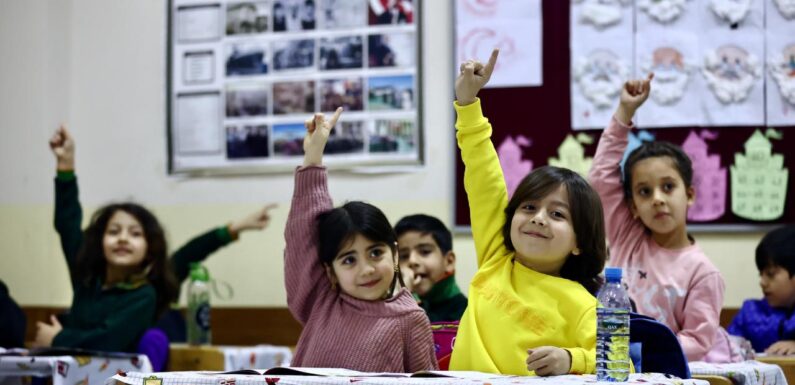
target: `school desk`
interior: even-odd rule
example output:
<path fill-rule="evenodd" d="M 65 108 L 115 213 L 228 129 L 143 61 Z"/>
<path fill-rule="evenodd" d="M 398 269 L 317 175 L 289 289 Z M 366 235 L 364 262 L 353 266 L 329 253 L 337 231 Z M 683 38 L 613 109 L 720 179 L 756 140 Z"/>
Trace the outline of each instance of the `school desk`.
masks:
<path fill-rule="evenodd" d="M 757 361 L 764 362 L 770 364 L 778 365 L 782 370 L 789 384 L 795 384 L 795 356 L 790 355 L 788 356 L 765 356 L 756 358 Z"/>
<path fill-rule="evenodd" d="M 258 368 L 267 368 L 281 366 L 289 366 L 292 358 L 292 352 L 289 347 L 265 345 L 249 346 L 250 347 L 235 346 L 199 345 L 195 346 L 184 344 L 170 344 L 168 371 L 229 371 Z"/>
<path fill-rule="evenodd" d="M 736 385 L 786 385 L 787 381 L 781 367 L 774 365 L 757 361 L 743 361 L 745 362 L 734 363 L 718 364 L 702 362 L 689 362 L 690 371 L 692 376 L 699 376 L 706 375 L 727 377 Z"/>
<path fill-rule="evenodd" d="M 141 354 L 126 358 L 87 356 L 16 356 L 0 355 L 0 385 L 30 384 L 30 377 L 51 377 L 53 385 L 78 385 L 103 384 L 110 377 L 120 372 L 136 371 L 144 373 L 153 371 L 149 359 Z"/>
<path fill-rule="evenodd" d="M 117 384 L 144 385 L 222 385 L 352 385 L 450 385 L 455 384 L 478 385 L 549 385 L 553 384 L 570 385 L 593 385 L 595 381 L 595 375 L 571 375 L 547 377 L 534 377 L 504 376 L 485 378 L 481 375 L 477 379 L 469 377 L 422 378 L 414 377 L 372 377 L 366 376 L 358 377 L 328 376 L 282 376 L 255 374 L 250 375 L 194 372 L 168 372 L 164 373 L 127 373 L 123 375 L 117 375 L 113 377 Z M 662 374 L 656 373 L 630 374 L 628 384 L 649 385 L 709 385 L 708 381 L 693 379 L 682 380 L 677 378 L 669 378 Z M 452 375 L 456 372 L 447 372 Z"/>

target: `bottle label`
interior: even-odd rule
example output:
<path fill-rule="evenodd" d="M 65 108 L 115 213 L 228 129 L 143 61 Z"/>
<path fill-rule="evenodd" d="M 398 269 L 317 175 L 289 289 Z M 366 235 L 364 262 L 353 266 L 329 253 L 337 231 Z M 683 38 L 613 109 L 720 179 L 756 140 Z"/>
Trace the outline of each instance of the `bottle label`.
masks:
<path fill-rule="evenodd" d="M 205 302 L 200 304 L 196 310 L 195 315 L 194 314 L 196 324 L 200 329 L 205 330 L 209 330 L 210 326 L 210 307 L 209 303 Z"/>

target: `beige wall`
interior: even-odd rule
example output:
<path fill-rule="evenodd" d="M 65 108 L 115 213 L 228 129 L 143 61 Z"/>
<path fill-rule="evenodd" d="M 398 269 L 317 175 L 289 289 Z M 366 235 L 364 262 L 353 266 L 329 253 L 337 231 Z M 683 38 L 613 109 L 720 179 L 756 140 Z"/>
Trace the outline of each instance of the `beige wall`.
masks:
<path fill-rule="evenodd" d="M 21 304 L 69 306 L 71 293 L 66 270 L 52 225 L 52 180 L 55 165 L 46 143 L 58 122 L 67 122 L 77 140 L 77 165 L 83 202 L 87 213 L 110 200 L 132 199 L 151 207 L 167 226 L 172 247 L 196 234 L 256 209 L 265 202 L 279 202 L 272 227 L 261 233 L 245 234 L 240 241 L 219 252 L 207 262 L 214 277 L 232 284 L 236 295 L 230 300 L 215 302 L 220 306 L 280 306 L 285 304 L 282 271 L 283 228 L 291 189 L 291 175 L 190 179 L 166 175 L 165 97 L 166 9 L 165 0 L 9 0 L 0 2 L 0 131 L 0 278 L 8 284 L 13 295 Z M 423 51 L 425 124 L 428 164 L 414 172 L 379 176 L 332 173 L 330 189 L 338 201 L 366 198 L 383 209 L 393 221 L 409 213 L 425 212 L 450 221 L 452 208 L 453 137 L 452 84 L 452 1 L 423 1 L 424 47 Z M 761 234 L 700 234 L 696 235 L 727 280 L 726 306 L 738 306 L 744 298 L 759 295 L 752 255 Z M 471 237 L 457 236 L 458 278 L 464 288 L 476 269 Z"/>

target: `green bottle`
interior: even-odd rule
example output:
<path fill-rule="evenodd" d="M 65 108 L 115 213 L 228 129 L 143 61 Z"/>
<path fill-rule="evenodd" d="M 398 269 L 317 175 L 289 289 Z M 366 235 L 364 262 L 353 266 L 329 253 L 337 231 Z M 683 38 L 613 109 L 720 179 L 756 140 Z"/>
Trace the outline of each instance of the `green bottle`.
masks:
<path fill-rule="evenodd" d="M 192 345 L 206 344 L 210 344 L 211 340 L 210 319 L 210 300 L 209 275 L 208 271 L 204 266 L 197 262 L 190 263 L 190 280 L 188 288 L 187 337 L 188 343 Z"/>

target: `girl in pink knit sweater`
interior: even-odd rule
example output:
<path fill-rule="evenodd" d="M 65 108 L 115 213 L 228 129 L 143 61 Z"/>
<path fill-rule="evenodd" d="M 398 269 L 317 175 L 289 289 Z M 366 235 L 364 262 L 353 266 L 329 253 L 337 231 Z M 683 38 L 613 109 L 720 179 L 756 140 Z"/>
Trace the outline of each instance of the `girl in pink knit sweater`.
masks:
<path fill-rule="evenodd" d="M 628 143 L 628 134 L 633 127 L 632 119 L 636 111 L 650 95 L 653 73 L 647 79 L 627 81 L 622 91 L 619 106 L 600 139 L 589 178 L 592 185 L 599 194 L 604 208 L 610 252 L 610 264 L 624 269 L 630 296 L 635 302 L 638 312 L 655 318 L 669 327 L 676 334 L 688 360 L 722 362 L 733 360 L 727 333 L 718 326 L 725 286 L 721 274 L 687 231 L 686 220 L 688 207 L 693 203 L 696 196 L 692 185 L 693 169 L 689 158 L 680 147 L 668 142 L 647 142 L 631 153 L 625 163 L 622 177 L 620 163 Z"/>
<path fill-rule="evenodd" d="M 438 369 L 428 317 L 404 286 L 398 268 L 397 239 L 389 221 L 378 208 L 363 202 L 349 202 L 339 208 L 333 208 L 327 185 L 327 170 L 322 164 L 322 155 L 331 129 L 343 110 L 339 107 L 328 123 L 321 113 L 306 122 L 307 132 L 303 145 L 305 154 L 304 163 L 295 173 L 295 188 L 285 231 L 285 282 L 289 309 L 303 327 L 292 365 L 308 367 L 342 368 L 371 372 L 412 372 Z"/>

